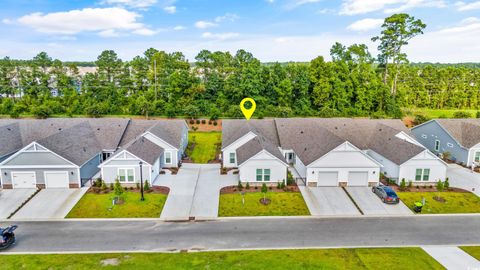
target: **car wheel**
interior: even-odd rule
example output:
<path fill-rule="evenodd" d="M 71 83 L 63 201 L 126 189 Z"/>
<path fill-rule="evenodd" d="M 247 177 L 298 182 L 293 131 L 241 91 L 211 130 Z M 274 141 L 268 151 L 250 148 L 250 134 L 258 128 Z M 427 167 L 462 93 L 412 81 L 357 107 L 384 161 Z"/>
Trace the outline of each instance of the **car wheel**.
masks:
<path fill-rule="evenodd" d="M 382 198 L 382 202 L 385 203 L 385 198 Z"/>
<path fill-rule="evenodd" d="M 372 188 L 372 192 L 375 193 L 375 188 Z"/>

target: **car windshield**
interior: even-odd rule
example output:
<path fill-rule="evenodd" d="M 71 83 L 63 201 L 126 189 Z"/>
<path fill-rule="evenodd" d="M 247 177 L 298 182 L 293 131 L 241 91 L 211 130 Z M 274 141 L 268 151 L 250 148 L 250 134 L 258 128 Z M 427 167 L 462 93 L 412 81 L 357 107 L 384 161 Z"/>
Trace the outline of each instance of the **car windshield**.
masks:
<path fill-rule="evenodd" d="M 396 197 L 396 193 L 392 190 L 385 190 L 386 194 L 389 196 Z"/>

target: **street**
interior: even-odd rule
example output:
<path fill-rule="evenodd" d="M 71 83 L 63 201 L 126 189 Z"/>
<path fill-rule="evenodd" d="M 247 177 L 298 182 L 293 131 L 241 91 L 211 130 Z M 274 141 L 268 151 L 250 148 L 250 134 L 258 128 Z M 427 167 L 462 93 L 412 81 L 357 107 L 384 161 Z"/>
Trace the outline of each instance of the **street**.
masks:
<path fill-rule="evenodd" d="M 15 222 L 20 226 L 17 230 L 17 244 L 6 252 L 98 252 L 161 251 L 202 250 L 292 248 L 352 247 L 380 246 L 384 247 L 399 246 L 460 245 L 480 245 L 480 215 L 467 215 L 445 216 L 430 216 L 329 218 L 283 218 L 221 219 L 213 221 L 175 223 L 156 220 L 101 220 L 23 221 Z M 13 222 L 1 222 L 2 227 Z"/>

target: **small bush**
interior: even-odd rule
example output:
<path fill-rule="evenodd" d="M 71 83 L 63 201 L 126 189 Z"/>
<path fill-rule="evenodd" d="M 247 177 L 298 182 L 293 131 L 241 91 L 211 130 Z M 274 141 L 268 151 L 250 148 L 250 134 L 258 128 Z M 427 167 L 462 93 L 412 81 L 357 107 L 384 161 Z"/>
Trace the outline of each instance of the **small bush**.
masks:
<path fill-rule="evenodd" d="M 189 122 L 192 126 L 195 122 L 193 119 L 190 119 Z"/>
<path fill-rule="evenodd" d="M 198 118 L 196 121 L 196 124 L 200 124 L 201 122 Z"/>
<path fill-rule="evenodd" d="M 136 189 L 140 189 L 140 184 L 138 183 L 136 183 Z"/>
<path fill-rule="evenodd" d="M 258 186 L 255 186 L 254 189 L 257 190 L 258 190 Z"/>
<path fill-rule="evenodd" d="M 218 124 L 217 121 L 214 121 L 213 124 L 215 126 L 219 125 Z"/>
<path fill-rule="evenodd" d="M 453 118 L 470 118 L 471 116 L 471 114 L 465 111 L 457 111 L 453 113 Z"/>
<path fill-rule="evenodd" d="M 281 189 L 281 183 L 279 182 L 277 182 L 277 189 Z"/>
<path fill-rule="evenodd" d="M 102 181 L 101 184 L 101 190 L 105 191 L 105 190 L 109 189 L 108 188 L 104 181 Z"/>
<path fill-rule="evenodd" d="M 268 188 L 267 190 L 267 186 L 264 182 L 262 185 L 261 192 L 265 194 L 266 192 L 267 194 Z"/>
<path fill-rule="evenodd" d="M 476 114 L 476 118 L 480 118 L 480 111 L 477 111 Z"/>
<path fill-rule="evenodd" d="M 444 183 L 440 180 L 439 180 L 436 185 L 437 191 L 441 191 L 440 192 L 444 190 Z"/>
<path fill-rule="evenodd" d="M 114 187 L 114 192 L 116 196 L 122 196 L 122 195 L 124 192 L 124 190 L 120 183 L 118 179 L 116 179 Z"/>
<path fill-rule="evenodd" d="M 206 120 L 204 119 L 202 119 L 201 122 L 202 124 L 206 124 Z"/>
<path fill-rule="evenodd" d="M 114 184 L 112 183 L 110 183 L 110 190 L 114 190 Z"/>
<path fill-rule="evenodd" d="M 144 190 L 147 191 L 149 191 L 151 188 L 148 180 L 145 180 L 144 186 Z"/>
<path fill-rule="evenodd" d="M 443 182 L 444 188 L 444 189 L 449 190 L 449 186 L 450 188 L 449 183 L 449 179 L 448 176 L 445 180 L 444 184 Z"/>
<path fill-rule="evenodd" d="M 413 187 L 413 182 L 412 181 L 408 181 L 408 187 L 409 189 Z"/>
<path fill-rule="evenodd" d="M 245 187 L 248 191 L 250 188 L 249 182 L 247 182 Z"/>
<path fill-rule="evenodd" d="M 402 178 L 402 179 L 400 183 L 400 189 L 401 191 L 405 191 L 406 189 L 406 185 L 405 178 Z"/>
<path fill-rule="evenodd" d="M 241 182 L 242 181 L 238 181 L 238 183 L 237 187 L 239 191 L 242 191 L 243 190 L 243 186 Z"/>
<path fill-rule="evenodd" d="M 430 120 L 427 116 L 421 114 L 417 114 L 416 116 L 415 114 L 414 120 L 415 121 L 413 121 L 415 125 L 418 125 L 426 122 Z"/>
<path fill-rule="evenodd" d="M 209 125 L 212 125 L 212 121 L 210 119 L 208 122 Z"/>
<path fill-rule="evenodd" d="M 294 180 L 293 176 L 289 170 L 287 173 L 287 185 L 292 185 L 294 184 Z"/>
<path fill-rule="evenodd" d="M 280 187 L 281 189 L 285 189 L 286 186 L 284 181 L 282 181 Z"/>

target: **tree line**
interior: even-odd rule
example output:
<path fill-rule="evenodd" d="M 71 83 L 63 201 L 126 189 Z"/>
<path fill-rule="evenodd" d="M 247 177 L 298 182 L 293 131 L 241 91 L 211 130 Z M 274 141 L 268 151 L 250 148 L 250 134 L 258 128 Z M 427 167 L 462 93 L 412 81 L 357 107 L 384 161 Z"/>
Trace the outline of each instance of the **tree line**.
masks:
<path fill-rule="evenodd" d="M 429 64 L 411 65 L 402 50 L 411 38 L 422 34 L 426 25 L 408 14 L 395 14 L 385 19 L 380 35 L 372 39 L 379 42 L 379 56 L 373 57 L 365 44 L 355 44 L 348 46 L 338 43 L 333 44 L 330 51 L 331 61 L 326 61 L 321 55 L 307 63 L 262 63 L 249 52 L 241 49 L 235 53 L 201 50 L 191 64 L 181 52 L 170 53 L 152 48 L 129 61 L 124 61 L 112 50 L 103 51 L 95 62 L 96 72 L 80 75 L 78 66 L 92 66 L 85 62 L 65 62 L 54 60 L 43 51 L 30 60 L 18 61 L 7 57 L 0 60 L 0 113 L 16 117 L 25 114 L 32 114 L 38 117 L 47 117 L 53 114 L 98 116 L 105 115 L 155 115 L 171 117 L 187 116 L 192 117 L 206 116 L 214 119 L 221 117 L 242 117 L 238 105 L 244 97 L 252 97 L 257 103 L 256 117 L 316 116 L 321 117 L 348 116 L 401 117 L 401 107 L 450 108 L 478 108 L 480 104 L 480 69 L 476 66 L 467 65 L 458 66 Z"/>

